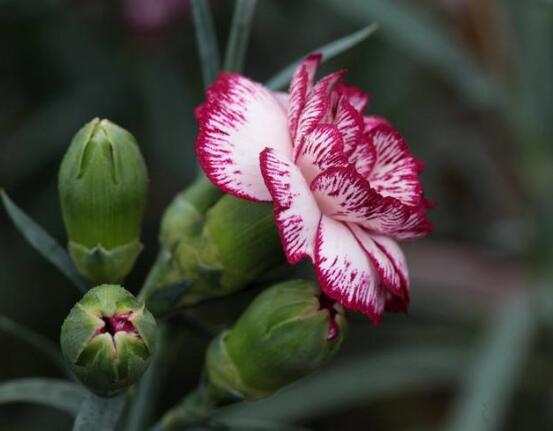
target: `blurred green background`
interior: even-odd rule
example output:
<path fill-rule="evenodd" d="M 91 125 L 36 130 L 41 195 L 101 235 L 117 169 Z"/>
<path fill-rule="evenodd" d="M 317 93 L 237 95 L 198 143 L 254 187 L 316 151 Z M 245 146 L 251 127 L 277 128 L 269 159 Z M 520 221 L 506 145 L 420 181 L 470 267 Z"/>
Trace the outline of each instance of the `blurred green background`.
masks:
<path fill-rule="evenodd" d="M 388 315 L 377 329 L 361 316 L 350 316 L 351 330 L 342 350 L 324 370 L 265 401 L 228 408 L 220 413 L 229 420 L 249 418 L 251 425 L 272 419 L 316 430 L 553 430 L 553 294 L 551 290 L 553 242 L 553 2 L 545 0 L 259 0 L 257 8 L 244 73 L 260 82 L 315 48 L 376 21 L 381 29 L 361 44 L 325 64 L 321 72 L 347 67 L 347 80 L 372 94 L 370 113 L 386 116 L 406 137 L 414 154 L 426 163 L 423 181 L 428 198 L 437 204 L 430 216 L 437 227 L 430 238 L 404 246 L 411 271 L 413 304 L 408 315 Z M 26 211 L 62 243 L 66 242 L 56 190 L 57 168 L 73 134 L 94 116 L 106 117 L 135 133 L 147 162 L 151 181 L 143 238 L 146 247 L 125 286 L 136 293 L 156 253 L 160 215 L 175 193 L 195 178 L 197 171 L 193 150 L 196 127 L 192 112 L 202 100 L 203 86 L 191 13 L 187 0 L 1 0 L 0 9 L 0 186 Z M 56 343 L 61 323 L 78 296 L 76 290 L 23 240 L 4 212 L 0 212 L 0 314 L 37 331 Z M 183 324 L 179 342 L 169 358 L 158 411 L 170 407 L 196 384 L 208 336 Z M 0 330 L 0 381 L 32 376 L 64 377 L 46 359 L 16 338 Z M 0 430 L 70 430 L 70 416 L 38 405 L 0 405 Z M 198 313 L 218 328 L 230 324 L 252 295 L 247 292 L 228 301 L 201 306 Z M 220 47 L 225 47 L 234 1 L 212 0 Z"/>

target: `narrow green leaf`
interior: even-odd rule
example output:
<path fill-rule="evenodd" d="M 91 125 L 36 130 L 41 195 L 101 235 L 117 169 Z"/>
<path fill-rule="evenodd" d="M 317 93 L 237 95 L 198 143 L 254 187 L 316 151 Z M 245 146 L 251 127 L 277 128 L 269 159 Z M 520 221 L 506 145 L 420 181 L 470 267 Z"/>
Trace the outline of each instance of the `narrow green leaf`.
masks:
<path fill-rule="evenodd" d="M 230 419 L 258 419 L 285 422 L 299 422 L 312 418 L 339 412 L 367 402 L 388 397 L 411 390 L 426 390 L 453 384 L 461 378 L 466 359 L 466 353 L 464 349 L 448 347 L 412 347 L 399 350 L 374 354 L 353 360 L 304 379 L 286 388 L 267 399 L 254 402 L 242 403 L 221 409 L 215 414 L 215 418 L 224 421 Z"/>
<path fill-rule="evenodd" d="M 205 89 L 215 79 L 220 67 L 219 62 L 219 50 L 211 12 L 208 0 L 192 0 L 192 10 L 196 32 L 197 44 L 201 62 L 203 79 Z"/>
<path fill-rule="evenodd" d="M 241 72 L 243 69 L 253 18 L 257 0 L 237 0 L 233 17 L 232 24 L 226 49 L 225 56 L 224 69 L 230 71 Z"/>
<path fill-rule="evenodd" d="M 73 427 L 73 431 L 111 431 L 115 430 L 125 404 L 126 399 L 126 395 L 121 395 L 111 398 L 105 398 L 89 393 L 82 404 L 74 423 Z"/>
<path fill-rule="evenodd" d="M 72 376 L 72 374 L 68 368 L 64 359 L 56 345 L 41 335 L 23 326 L 4 316 L 0 315 L 0 331 L 3 331 L 25 342 L 50 359 L 52 363 L 62 370 L 67 376 Z"/>
<path fill-rule="evenodd" d="M 312 51 L 320 53 L 323 55 L 323 62 L 329 60 L 346 51 L 354 47 L 366 39 L 378 29 L 379 25 L 377 23 L 373 23 L 351 34 L 338 39 L 332 42 L 322 46 Z M 305 56 L 288 65 L 268 80 L 265 85 L 273 90 L 279 90 L 284 88 L 289 82 L 295 69 L 301 62 Z"/>
<path fill-rule="evenodd" d="M 9 197 L 5 191 L 0 189 L 0 194 L 4 207 L 10 218 L 16 227 L 24 237 L 42 256 L 62 272 L 66 277 L 72 281 L 79 290 L 84 294 L 87 290 L 87 284 L 77 271 L 65 249 L 60 246 L 47 232 L 36 223 L 15 204 Z"/>
<path fill-rule="evenodd" d="M 82 402 L 86 396 L 86 390 L 80 385 L 60 380 L 39 378 L 30 378 L 10 381 L 0 384 L 0 404 L 17 403 L 33 403 L 55 408 L 68 413 L 72 415 L 76 415 Z"/>
<path fill-rule="evenodd" d="M 524 295 L 513 299 L 501 308 L 496 319 L 491 323 L 487 334 L 482 341 L 482 345 L 472 369 L 469 373 L 464 387 L 455 407 L 447 429 L 449 431 L 489 431 L 502 429 L 502 422 L 513 394 L 515 387 L 519 380 L 529 352 L 531 340 L 535 328 L 532 308 L 528 296 Z"/>
<path fill-rule="evenodd" d="M 355 21 L 363 22 L 375 20 L 380 24 L 382 37 L 388 41 L 414 60 L 431 67 L 439 72 L 457 88 L 462 95 L 468 97 L 475 104 L 485 108 L 501 106 L 505 103 L 505 95 L 484 73 L 482 69 L 468 53 L 453 42 L 444 28 L 407 2 L 403 2 L 384 0 L 324 0 L 324 2 L 338 12 Z"/>

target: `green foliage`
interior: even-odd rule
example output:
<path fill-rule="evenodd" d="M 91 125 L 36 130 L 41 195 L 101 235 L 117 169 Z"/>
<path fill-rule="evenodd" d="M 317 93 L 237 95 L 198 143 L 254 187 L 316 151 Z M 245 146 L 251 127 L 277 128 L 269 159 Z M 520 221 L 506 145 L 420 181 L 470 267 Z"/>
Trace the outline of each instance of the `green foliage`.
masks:
<path fill-rule="evenodd" d="M 70 375 L 67 365 L 56 345 L 41 335 L 31 330 L 4 316 L 0 315 L 0 330 L 30 345 L 47 358 L 64 373 Z"/>
<path fill-rule="evenodd" d="M 0 404 L 15 403 L 33 403 L 55 408 L 75 416 L 79 410 L 81 405 L 87 394 L 85 389 L 79 385 L 59 380 L 39 378 L 28 378 L 0 383 Z"/>
<path fill-rule="evenodd" d="M 73 282 L 76 287 L 84 294 L 87 290 L 87 284 L 76 270 L 70 258 L 64 249 L 42 228 L 27 215 L 12 201 L 4 190 L 0 190 L 0 194 L 4 207 L 10 218 L 19 231 L 30 244 L 46 259 L 65 275 L 69 279 Z"/>
<path fill-rule="evenodd" d="M 209 4 L 208 0 L 192 0 L 191 2 L 196 32 L 197 43 L 204 84 L 205 88 L 215 79 L 220 67 L 219 52 L 217 41 L 217 37 L 214 26 Z"/>
<path fill-rule="evenodd" d="M 243 69 L 255 10 L 256 6 L 257 0 L 236 0 L 236 4 L 225 53 L 224 69 L 230 71 L 241 72 Z"/>
<path fill-rule="evenodd" d="M 323 56 L 322 60 L 323 62 L 331 59 L 353 48 L 365 40 L 375 32 L 379 28 L 378 24 L 373 23 L 351 34 L 315 49 L 311 52 L 321 53 Z M 265 85 L 274 90 L 282 90 L 289 82 L 295 69 L 306 56 L 302 56 L 301 58 L 295 61 L 266 81 Z"/>

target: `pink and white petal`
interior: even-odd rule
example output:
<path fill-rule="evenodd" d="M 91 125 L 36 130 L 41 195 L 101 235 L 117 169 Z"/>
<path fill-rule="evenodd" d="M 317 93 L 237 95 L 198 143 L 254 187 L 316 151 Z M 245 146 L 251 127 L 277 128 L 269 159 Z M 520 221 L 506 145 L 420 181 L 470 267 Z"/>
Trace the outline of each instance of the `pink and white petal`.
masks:
<path fill-rule="evenodd" d="M 409 301 L 405 301 L 402 297 L 397 296 L 388 291 L 384 291 L 385 299 L 385 311 L 399 313 L 399 312 L 408 313 Z"/>
<path fill-rule="evenodd" d="M 334 122 L 342 135 L 344 143 L 344 152 L 349 155 L 354 149 L 363 139 L 364 125 L 363 118 L 359 112 L 351 105 L 347 99 L 341 98 L 337 107 Z"/>
<path fill-rule="evenodd" d="M 322 59 L 322 54 L 312 54 L 306 58 L 296 69 L 292 77 L 289 89 L 289 96 L 288 114 L 290 133 L 293 141 L 295 138 L 300 114 L 304 107 L 307 97 L 313 86 L 316 71 Z"/>
<path fill-rule="evenodd" d="M 340 221 L 359 224 L 373 233 L 386 235 L 398 240 L 415 238 L 423 236 L 432 229 L 432 225 L 426 216 L 424 209 L 411 207 L 402 204 L 399 200 L 388 197 L 383 197 L 370 187 L 367 181 L 356 172 L 352 166 L 345 168 L 331 168 L 322 173 L 312 181 L 311 188 L 322 212 L 327 215 Z"/>
<path fill-rule="evenodd" d="M 371 212 L 380 204 L 380 196 L 370 188 L 366 180 L 357 173 L 353 167 L 348 167 L 338 167 L 328 169 L 316 177 L 311 184 L 311 189 L 323 213 L 333 218 L 346 222 L 361 223 L 371 216 Z"/>
<path fill-rule="evenodd" d="M 357 112 L 362 113 L 367 107 L 369 103 L 370 99 L 368 95 L 360 90 L 356 87 L 347 84 L 343 82 L 339 82 L 337 86 L 337 91 L 342 94 L 346 97 L 350 104 Z"/>
<path fill-rule="evenodd" d="M 390 125 L 388 121 L 383 117 L 377 116 L 365 116 L 364 118 L 363 116 L 364 127 L 364 131 L 365 133 L 369 133 L 373 128 L 383 125 Z"/>
<path fill-rule="evenodd" d="M 345 307 L 354 311 L 360 311 L 364 313 L 376 324 L 380 321 L 385 305 L 385 298 L 379 284 L 378 276 L 369 260 L 367 255 L 358 242 L 355 237 L 345 224 L 323 215 L 318 227 L 315 256 L 315 268 L 319 282 L 324 293 L 331 298 L 339 302 Z"/>
<path fill-rule="evenodd" d="M 271 196 L 263 181 L 259 165 L 259 154 L 265 148 L 275 148 L 286 155 L 292 152 L 286 113 L 272 93 L 261 85 L 235 73 L 221 73 L 217 79 L 208 89 L 207 100 L 198 112 L 199 117 L 199 132 L 196 144 L 196 150 L 199 162 L 209 179 L 220 188 L 232 195 L 254 201 L 271 201 Z"/>
<path fill-rule="evenodd" d="M 260 158 L 261 168 L 265 182 L 272 196 L 274 204 L 275 221 L 287 259 L 291 263 L 296 263 L 307 256 L 313 260 L 317 229 L 321 215 L 317 204 L 301 171 L 289 158 L 275 150 L 268 148 L 261 153 Z"/>
<path fill-rule="evenodd" d="M 363 136 L 363 137 L 348 155 L 348 160 L 355 168 L 358 173 L 365 178 L 367 178 L 372 170 L 376 160 L 376 151 L 372 141 Z"/>
<path fill-rule="evenodd" d="M 294 152 L 297 154 L 305 136 L 312 131 L 319 123 L 323 122 L 329 111 L 330 103 L 330 94 L 334 86 L 341 78 L 345 72 L 336 72 L 326 76 L 316 83 L 312 90 L 308 95 L 304 108 L 300 112 L 297 129 L 294 139 Z"/>
<path fill-rule="evenodd" d="M 420 162 L 412 156 L 405 141 L 399 133 L 390 126 L 382 124 L 373 128 L 366 136 L 375 148 L 376 158 L 373 168 L 368 177 L 371 187 L 383 196 L 389 196 L 398 199 L 405 205 L 414 206 L 420 205 L 423 195 L 423 190 L 419 180 Z"/>
<path fill-rule="evenodd" d="M 381 282 L 385 288 L 405 302 L 409 303 L 408 288 L 408 277 L 404 255 L 394 241 L 388 238 L 371 234 L 357 224 L 348 224 L 350 229 L 368 255 L 372 263 L 379 275 Z"/>
<path fill-rule="evenodd" d="M 343 145 L 342 136 L 335 125 L 321 124 L 316 127 L 313 131 L 306 135 L 304 142 L 300 149 L 296 159 L 296 164 L 301 170 L 308 184 L 318 175 L 323 171 L 329 168 L 337 166 L 348 166 L 348 161 L 343 152 Z"/>
<path fill-rule="evenodd" d="M 282 108 L 286 111 L 288 110 L 289 104 L 289 94 L 285 92 L 273 92 L 273 95 L 280 104 Z"/>

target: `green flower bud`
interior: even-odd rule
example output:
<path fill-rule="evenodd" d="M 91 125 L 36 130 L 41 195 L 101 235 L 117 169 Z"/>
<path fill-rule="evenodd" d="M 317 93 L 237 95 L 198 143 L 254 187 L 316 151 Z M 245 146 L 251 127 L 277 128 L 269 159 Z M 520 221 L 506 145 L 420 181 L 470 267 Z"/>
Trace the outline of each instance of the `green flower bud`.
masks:
<path fill-rule="evenodd" d="M 247 201 L 227 195 L 221 198 L 207 210 L 205 194 L 185 192 L 179 195 L 167 209 L 163 219 L 161 232 L 162 250 L 161 257 L 164 268 L 155 282 L 157 286 L 148 293 L 147 305 L 155 314 L 162 314 L 177 307 L 196 303 L 207 298 L 227 295 L 244 287 L 285 260 L 277 231 L 275 226 L 272 205 Z"/>
<path fill-rule="evenodd" d="M 161 224 L 160 241 L 163 247 L 167 249 L 172 250 L 177 247 L 179 242 L 186 241 L 192 236 L 197 235 L 203 225 L 206 212 L 219 200 L 222 194 L 207 178 L 202 178 L 183 191 L 178 194 L 167 208 L 164 213 Z"/>
<path fill-rule="evenodd" d="M 59 190 L 63 216 L 69 240 L 68 248 L 71 256 L 78 270 L 94 283 L 107 282 L 120 282 L 131 270 L 142 246 L 139 240 L 146 199 L 147 185 L 147 173 L 145 164 L 135 140 L 130 133 L 107 120 L 94 119 L 83 127 L 74 137 L 61 163 L 59 174 Z"/>
<path fill-rule="evenodd" d="M 206 366 L 210 383 L 217 391 L 248 400 L 259 399 L 270 395 L 282 387 L 316 370 L 337 351 L 342 341 L 346 324 L 343 307 L 323 296 L 315 283 L 300 280 L 280 284 L 268 289 L 259 295 L 250 305 L 231 330 L 222 333 L 212 341 L 207 351 Z"/>
<path fill-rule="evenodd" d="M 152 315 L 133 295 L 118 285 L 100 285 L 90 290 L 72 309 L 62 325 L 60 341 L 63 354 L 70 364 L 77 377 L 88 387 L 99 395 L 110 396 L 122 391 L 139 379 L 148 366 L 154 347 L 156 324 Z"/>

